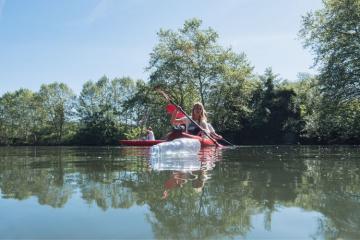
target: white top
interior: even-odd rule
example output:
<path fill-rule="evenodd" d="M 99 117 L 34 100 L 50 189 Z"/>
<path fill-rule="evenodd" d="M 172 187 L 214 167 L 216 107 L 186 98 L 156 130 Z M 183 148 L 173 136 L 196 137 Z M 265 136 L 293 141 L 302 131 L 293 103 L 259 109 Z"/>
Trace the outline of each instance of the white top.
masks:
<path fill-rule="evenodd" d="M 210 133 L 215 133 L 215 131 L 213 127 L 209 122 L 208 125 L 207 125 L 209 129 Z"/>
<path fill-rule="evenodd" d="M 146 140 L 155 140 L 154 134 L 153 131 L 148 130 L 148 133 L 146 137 Z"/>
<path fill-rule="evenodd" d="M 181 120 L 185 122 L 186 128 L 186 132 L 188 132 L 188 128 L 191 123 L 190 118 L 189 120 L 186 116 L 179 119 L 180 120 Z M 206 122 L 204 121 L 202 122 L 199 124 L 198 124 L 199 126 L 204 125 L 207 127 L 203 129 L 206 131 L 205 132 L 209 134 L 210 134 L 210 131 Z"/>

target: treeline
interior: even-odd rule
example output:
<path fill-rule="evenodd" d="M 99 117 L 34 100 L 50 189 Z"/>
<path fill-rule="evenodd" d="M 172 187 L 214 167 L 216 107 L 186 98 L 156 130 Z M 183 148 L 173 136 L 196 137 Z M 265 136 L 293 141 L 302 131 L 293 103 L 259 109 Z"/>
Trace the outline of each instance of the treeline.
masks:
<path fill-rule="evenodd" d="M 358 144 L 360 139 L 360 37 L 360 0 L 325 0 L 323 9 L 303 16 L 303 26 L 299 33 L 304 40 L 304 46 L 313 49 L 319 71 L 317 77 L 302 73 L 295 83 L 283 80 L 269 68 L 261 75 L 254 74 L 253 68 L 244 53 L 236 53 L 230 48 L 225 48 L 218 44 L 218 35 L 212 28 L 202 29 L 200 20 L 192 19 L 185 22 L 182 28 L 177 30 L 160 30 L 158 34 L 159 41 L 152 51 L 147 69 L 150 74 L 149 82 L 127 78 L 109 79 L 105 76 L 96 82 L 89 81 L 84 84 L 80 94 L 77 97 L 69 87 L 61 83 L 42 85 L 38 93 L 23 89 L 10 93 L 6 93 L 0 99 L 0 145 L 23 144 L 90 144 L 94 145 L 115 144 L 118 139 L 142 137 L 146 126 L 153 127 L 156 137 L 160 138 L 170 130 L 169 118 L 165 112 L 166 103 L 153 88 L 160 87 L 167 92 L 189 113 L 194 102 L 201 100 L 209 114 L 209 120 L 224 137 L 236 144 L 293 144 L 298 143 L 319 144 Z"/>
<path fill-rule="evenodd" d="M 0 141 L 2 145 L 47 145 L 66 144 L 89 145 L 116 144 L 117 140 L 126 138 L 130 139 L 144 136 L 146 126 L 152 126 L 158 139 L 170 130 L 169 117 L 166 113 L 166 101 L 155 91 L 151 82 L 147 83 L 129 78 L 118 78 L 111 80 L 105 76 L 96 82 L 86 82 L 79 96 L 75 95 L 69 87 L 61 83 L 42 85 L 38 92 L 22 89 L 12 93 L 6 93 L 0 99 L 1 118 L 0 123 Z M 239 144 L 326 143 L 358 143 L 360 127 L 359 122 L 360 107 L 359 102 L 343 103 L 341 107 L 331 102 L 323 101 L 317 85 L 318 79 L 309 75 L 303 75 L 299 81 L 294 83 L 280 82 L 271 70 L 267 70 L 264 75 L 257 77 L 249 75 L 249 79 L 243 81 L 244 86 L 234 86 L 232 81 L 225 83 L 221 82 L 209 94 L 205 101 L 205 105 L 209 114 L 209 120 L 220 133 L 233 142 Z M 182 105 L 190 113 L 192 102 L 200 99 L 184 98 Z M 181 102 L 181 95 L 174 95 L 178 102 Z M 183 95 L 189 92 L 183 91 Z"/>

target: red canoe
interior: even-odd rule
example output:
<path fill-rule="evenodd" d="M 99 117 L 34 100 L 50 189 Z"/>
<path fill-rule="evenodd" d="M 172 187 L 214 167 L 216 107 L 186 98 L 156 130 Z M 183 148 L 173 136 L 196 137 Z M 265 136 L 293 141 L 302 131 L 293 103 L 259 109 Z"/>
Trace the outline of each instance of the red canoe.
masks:
<path fill-rule="evenodd" d="M 131 146 L 152 146 L 162 142 L 170 141 L 179 138 L 190 138 L 199 140 L 201 144 L 201 147 L 213 147 L 217 145 L 211 140 L 207 138 L 203 138 L 199 136 L 192 135 L 182 132 L 173 132 L 168 136 L 168 140 L 119 140 L 120 145 Z"/>
<path fill-rule="evenodd" d="M 121 145 L 130 146 L 152 146 L 162 142 L 165 142 L 165 140 L 119 140 L 119 142 Z"/>

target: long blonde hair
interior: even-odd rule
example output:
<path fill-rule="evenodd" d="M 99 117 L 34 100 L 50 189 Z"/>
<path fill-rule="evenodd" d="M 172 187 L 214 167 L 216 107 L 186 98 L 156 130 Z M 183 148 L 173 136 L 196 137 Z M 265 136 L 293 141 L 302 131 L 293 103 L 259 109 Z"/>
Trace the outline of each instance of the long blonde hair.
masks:
<path fill-rule="evenodd" d="M 201 107 L 202 111 L 200 115 L 200 117 L 199 122 L 203 121 L 207 121 L 207 114 L 202 103 L 201 102 L 197 102 L 195 103 L 194 104 L 192 110 L 192 119 L 195 120 L 194 118 L 195 116 L 194 111 L 195 113 L 195 108 L 197 107 Z"/>

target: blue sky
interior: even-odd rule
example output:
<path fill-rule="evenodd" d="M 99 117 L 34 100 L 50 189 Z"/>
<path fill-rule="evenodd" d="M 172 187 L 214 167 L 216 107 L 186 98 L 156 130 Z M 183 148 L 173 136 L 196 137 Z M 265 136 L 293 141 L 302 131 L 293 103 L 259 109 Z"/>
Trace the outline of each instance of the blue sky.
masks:
<path fill-rule="evenodd" d="M 301 18 L 305 13 L 322 7 L 321 0 L 171 0 L 60 0 L 56 1 L 42 0 L 0 0 L 0 95 L 8 91 L 14 91 L 22 87 L 37 91 L 42 83 L 61 82 L 65 83 L 77 93 L 81 91 L 82 85 L 88 80 L 97 80 L 105 74 L 110 78 L 128 76 L 134 78 L 147 80 L 148 74 L 144 69 L 148 66 L 149 55 L 158 41 L 156 34 L 161 28 L 176 30 L 182 26 L 185 20 L 196 17 L 203 21 L 203 28 L 211 27 L 220 34 L 219 43 L 225 47 L 232 47 L 237 53 L 244 52 L 255 69 L 255 73 L 263 73 L 266 67 L 272 67 L 274 72 L 291 81 L 296 80 L 299 72 L 315 73 L 315 69 L 310 69 L 314 58 L 307 49 L 303 49 L 301 41 L 296 37 L 301 25 Z"/>

